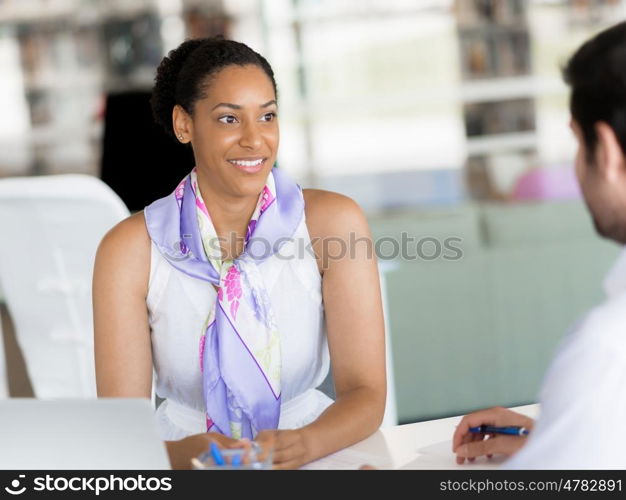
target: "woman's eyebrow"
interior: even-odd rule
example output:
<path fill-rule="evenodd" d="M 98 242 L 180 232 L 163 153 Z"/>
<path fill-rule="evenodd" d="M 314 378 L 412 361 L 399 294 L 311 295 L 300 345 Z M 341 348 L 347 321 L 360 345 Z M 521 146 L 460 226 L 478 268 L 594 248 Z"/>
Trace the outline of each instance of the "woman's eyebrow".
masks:
<path fill-rule="evenodd" d="M 215 110 L 219 107 L 226 107 L 232 109 L 238 110 L 242 109 L 242 106 L 236 104 L 223 102 L 219 103 L 212 108 L 211 111 Z M 274 105 L 277 104 L 276 100 L 271 100 L 266 103 L 259 106 L 261 108 L 266 108 L 274 104 Z"/>
<path fill-rule="evenodd" d="M 239 110 L 243 108 L 239 105 L 228 103 L 222 102 L 224 103 L 219 103 L 213 107 L 211 111 L 212 111 L 218 108 L 219 107 L 225 107 L 237 110 Z"/>

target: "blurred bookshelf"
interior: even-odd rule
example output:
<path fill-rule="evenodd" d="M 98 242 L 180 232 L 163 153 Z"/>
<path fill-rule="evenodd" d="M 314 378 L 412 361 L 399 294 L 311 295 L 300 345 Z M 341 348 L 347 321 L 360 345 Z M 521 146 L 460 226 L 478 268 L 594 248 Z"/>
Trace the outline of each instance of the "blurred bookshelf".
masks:
<path fill-rule="evenodd" d="M 224 13 L 221 0 L 205 1 L 159 0 L 0 0 L 0 52 L 0 71 L 5 75 L 12 75 L 11 84 L 0 85 L 0 92 L 14 103 L 15 120 L 22 126 L 13 128 L 9 122 L 0 127 L 0 176 L 69 173 L 99 174 L 104 123 L 106 97 L 110 93 L 151 89 L 156 68 L 165 53 L 188 37 L 208 36 L 227 33 L 229 20 Z"/>
<path fill-rule="evenodd" d="M 462 106 L 467 140 L 467 152 L 466 175 L 469 194 L 473 199 L 497 199 L 501 196 L 494 184 L 492 171 L 498 164 L 521 168 L 536 161 L 537 153 L 537 143 L 531 41 L 528 19 L 528 2 L 523 0 L 456 0 L 454 9 L 456 17 L 461 67 Z"/>
<path fill-rule="evenodd" d="M 569 23 L 573 26 L 579 25 L 584 26 L 605 24 L 608 20 L 615 19 L 616 11 L 622 7 L 622 0 L 566 0 L 568 7 L 568 13 Z"/>
<path fill-rule="evenodd" d="M 340 175 L 341 187 L 363 186 L 363 198 L 370 196 L 366 182 L 345 180 L 366 177 L 375 187 L 384 185 L 376 180 L 393 172 L 407 172 L 407 184 L 427 182 L 416 171 L 431 170 L 437 180 L 441 170 L 456 170 L 467 178 L 474 198 L 498 197 L 507 192 L 513 179 L 530 167 L 568 163 L 574 145 L 567 129 L 567 90 L 557 71 L 562 58 L 596 30 L 625 18 L 626 0 L 365 0 L 0 0 L 0 107 L 0 176 L 72 172 L 99 173 L 108 98 L 112 93 L 150 90 L 159 58 L 186 38 L 222 33 L 248 43 L 270 57 L 279 80 L 282 114 L 281 162 L 301 175 L 321 180 Z M 431 182 L 431 186 L 458 186 L 456 182 Z M 300 26 L 301 48 L 295 42 Z"/>
<path fill-rule="evenodd" d="M 557 75 L 548 77 L 539 74 L 534 58 L 541 56 L 541 47 L 535 44 L 534 26 L 530 21 L 532 11 L 536 20 L 537 12 L 558 12 L 570 32 L 580 37 L 576 45 L 593 33 L 623 18 L 625 7 L 623 0 L 455 0 L 454 5 L 460 59 L 461 91 L 461 102 L 467 145 L 467 160 L 465 166 L 466 183 L 470 197 L 477 199 L 506 200 L 510 195 L 509 188 L 512 181 L 537 167 L 546 166 L 540 150 L 540 135 L 539 114 L 549 96 L 566 95 L 567 90 Z M 556 66 L 564 61 L 555 60 L 550 63 Z M 542 135 L 542 143 L 545 149 L 546 138 Z"/>

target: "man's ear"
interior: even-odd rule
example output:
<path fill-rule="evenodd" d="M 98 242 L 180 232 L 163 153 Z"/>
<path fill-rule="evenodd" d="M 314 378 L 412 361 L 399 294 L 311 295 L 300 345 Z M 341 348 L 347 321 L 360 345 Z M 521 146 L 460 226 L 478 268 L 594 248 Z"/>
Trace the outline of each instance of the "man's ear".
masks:
<path fill-rule="evenodd" d="M 605 122 L 599 122 L 594 125 L 597 138 L 595 155 L 596 167 L 601 175 L 608 181 L 615 181 L 622 178 L 626 173 L 626 164 L 624 155 L 614 130 Z"/>
<path fill-rule="evenodd" d="M 185 144 L 191 141 L 193 129 L 193 123 L 191 117 L 181 106 L 177 104 L 174 107 L 172 111 L 172 122 L 175 135 L 180 142 Z"/>

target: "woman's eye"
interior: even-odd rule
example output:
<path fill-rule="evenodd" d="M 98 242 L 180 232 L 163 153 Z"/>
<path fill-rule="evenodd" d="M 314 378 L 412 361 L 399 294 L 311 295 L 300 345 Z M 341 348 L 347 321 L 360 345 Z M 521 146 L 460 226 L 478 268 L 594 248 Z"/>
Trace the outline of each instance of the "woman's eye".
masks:
<path fill-rule="evenodd" d="M 227 115 L 219 118 L 219 121 L 223 123 L 230 124 L 236 123 L 236 117 L 235 117 L 232 115 Z"/>
<path fill-rule="evenodd" d="M 271 121 L 275 119 L 276 117 L 276 113 L 272 112 L 270 112 L 263 115 L 263 120 L 266 121 Z"/>

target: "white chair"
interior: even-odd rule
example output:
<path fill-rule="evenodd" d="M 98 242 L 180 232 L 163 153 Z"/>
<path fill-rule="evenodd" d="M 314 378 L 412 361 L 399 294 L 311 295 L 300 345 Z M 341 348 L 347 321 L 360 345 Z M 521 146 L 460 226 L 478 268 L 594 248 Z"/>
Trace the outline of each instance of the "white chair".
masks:
<path fill-rule="evenodd" d="M 393 359 L 390 328 L 388 318 L 388 305 L 386 281 L 386 274 L 397 269 L 398 266 L 392 261 L 379 261 L 379 275 L 383 308 L 385 330 L 387 389 L 387 393 L 384 416 L 381 428 L 392 427 L 398 425 L 397 408 Z"/>
<path fill-rule="evenodd" d="M 8 398 L 9 396 L 8 376 L 5 358 L 3 335 L 2 319 L 0 316 L 0 400 Z M 3 296 L 1 288 L 0 291 L 0 305 L 3 301 Z"/>
<path fill-rule="evenodd" d="M 0 179 L 0 287 L 15 326 L 16 338 L 22 352 L 36 398 L 90 398 L 96 396 L 95 375 L 93 351 L 93 332 L 91 287 L 93 264 L 97 247 L 104 234 L 117 223 L 130 214 L 120 198 L 98 178 L 82 175 L 48 176 Z M 0 366 L 5 365 L 3 355 Z"/>

